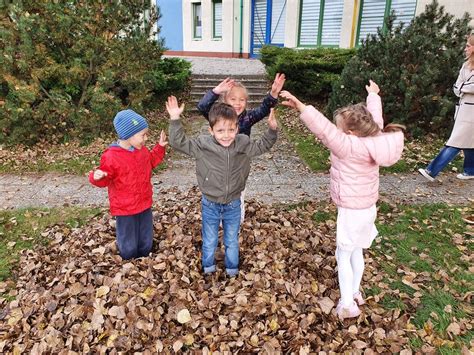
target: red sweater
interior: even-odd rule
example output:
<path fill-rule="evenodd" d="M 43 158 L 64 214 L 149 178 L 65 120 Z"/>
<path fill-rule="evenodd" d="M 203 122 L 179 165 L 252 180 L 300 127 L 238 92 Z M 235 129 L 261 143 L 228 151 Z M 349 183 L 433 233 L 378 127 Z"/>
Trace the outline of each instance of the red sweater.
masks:
<path fill-rule="evenodd" d="M 99 169 L 107 173 L 107 176 L 102 179 L 95 181 L 93 178 L 93 172 L 90 173 L 89 180 L 93 185 L 100 187 L 108 187 L 108 192 L 111 214 L 115 216 L 132 215 L 142 212 L 151 207 L 153 194 L 151 181 L 152 169 L 162 162 L 165 155 L 165 148 L 158 144 L 150 151 L 145 147 L 132 151 L 116 146 L 112 146 L 105 150 L 101 158 Z"/>

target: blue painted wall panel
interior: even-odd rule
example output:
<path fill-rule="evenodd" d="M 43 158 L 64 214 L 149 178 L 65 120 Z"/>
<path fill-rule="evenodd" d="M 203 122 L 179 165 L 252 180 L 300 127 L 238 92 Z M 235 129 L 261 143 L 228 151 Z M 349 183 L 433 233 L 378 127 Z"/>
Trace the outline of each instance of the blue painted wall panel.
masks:
<path fill-rule="evenodd" d="M 158 20 L 158 25 L 162 27 L 159 36 L 165 39 L 165 45 L 169 50 L 178 51 L 183 51 L 183 34 L 182 11 L 182 0 L 157 0 L 157 5 L 160 9 L 162 17 Z"/>

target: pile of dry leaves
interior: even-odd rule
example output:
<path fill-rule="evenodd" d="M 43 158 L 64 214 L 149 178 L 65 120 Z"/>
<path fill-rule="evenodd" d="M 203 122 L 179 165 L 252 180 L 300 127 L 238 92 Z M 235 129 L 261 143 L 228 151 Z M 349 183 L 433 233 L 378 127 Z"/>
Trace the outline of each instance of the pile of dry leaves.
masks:
<path fill-rule="evenodd" d="M 245 222 L 241 234 L 241 271 L 237 279 L 228 279 L 223 271 L 222 250 L 218 254 L 218 276 L 212 279 L 205 279 L 200 268 L 200 195 L 195 189 L 185 196 L 177 191 L 167 191 L 154 208 L 155 244 L 151 257 L 125 262 L 117 254 L 113 221 L 107 213 L 84 227 L 71 230 L 63 226 L 55 226 L 43 234 L 52 240 L 47 247 L 23 253 L 17 278 L 15 301 L 3 301 L 0 317 L 0 353 L 53 353 L 90 352 L 94 353 L 141 352 L 146 353 L 188 351 L 274 352 L 342 351 L 358 349 L 365 354 L 398 352 L 409 347 L 408 336 L 415 331 L 406 312 L 382 309 L 373 298 L 369 298 L 359 318 L 342 322 L 337 319 L 334 308 L 338 298 L 332 221 L 327 222 L 327 229 L 316 229 L 310 217 L 318 206 L 310 204 L 291 210 L 248 202 Z M 366 273 L 373 283 L 380 278 L 375 261 L 368 257 Z"/>

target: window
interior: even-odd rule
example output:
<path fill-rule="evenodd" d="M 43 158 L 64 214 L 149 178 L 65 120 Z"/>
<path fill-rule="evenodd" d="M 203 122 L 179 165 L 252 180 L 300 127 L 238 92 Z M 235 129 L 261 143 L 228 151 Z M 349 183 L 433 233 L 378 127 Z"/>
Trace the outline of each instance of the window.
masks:
<path fill-rule="evenodd" d="M 302 0 L 301 4 L 300 13 L 299 46 L 339 46 L 344 0 Z"/>
<path fill-rule="evenodd" d="M 407 24 L 411 21 L 414 16 L 416 7 L 416 0 L 361 0 L 360 14 L 359 19 L 357 38 L 356 42 L 358 46 L 366 38 L 368 34 L 377 34 L 377 28 L 384 28 L 384 21 L 386 17 L 388 17 L 392 10 L 397 17 L 393 25 L 396 26 L 403 22 Z"/>
<path fill-rule="evenodd" d="M 202 12 L 201 3 L 192 3 L 193 11 L 193 37 L 196 39 L 201 39 L 202 37 Z"/>
<path fill-rule="evenodd" d="M 222 38 L 222 0 L 214 0 L 213 3 L 213 38 Z"/>

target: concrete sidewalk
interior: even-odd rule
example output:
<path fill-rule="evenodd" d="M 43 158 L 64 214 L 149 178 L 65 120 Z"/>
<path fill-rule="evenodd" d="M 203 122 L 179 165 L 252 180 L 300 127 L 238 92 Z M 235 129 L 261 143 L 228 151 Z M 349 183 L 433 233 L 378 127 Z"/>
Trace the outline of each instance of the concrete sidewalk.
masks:
<path fill-rule="evenodd" d="M 274 152 L 265 154 L 254 161 L 247 185 L 245 199 L 254 199 L 266 203 L 294 203 L 306 200 L 329 200 L 329 174 L 311 173 L 297 157 L 280 155 L 278 147 Z M 88 206 L 108 206 L 107 190 L 93 187 L 85 176 L 46 174 L 44 175 L 0 175 L 0 209 L 33 207 Z M 430 183 L 416 173 L 399 175 L 386 175 L 380 177 L 380 189 L 381 199 L 387 199 L 393 202 L 418 203 L 429 203 L 442 202 L 465 205 L 474 203 L 474 180 L 464 181 L 456 179 L 455 173 L 444 173 L 438 181 Z M 154 187 L 154 198 L 156 202 L 167 189 L 175 188 L 184 191 L 196 186 L 195 169 L 194 161 L 183 158 L 168 162 L 169 168 L 155 175 L 152 180 Z"/>
<path fill-rule="evenodd" d="M 33 207 L 90 206 L 94 205 L 107 206 L 108 202 L 106 189 L 101 189 L 91 186 L 86 177 L 67 175 L 46 174 L 41 176 L 27 175 L 22 176 L 6 175 L 0 175 L 0 209 L 7 209 Z M 325 200 L 329 198 L 329 177 L 325 174 L 318 174 L 293 172 L 282 174 L 267 171 L 263 169 L 254 169 L 249 177 L 245 199 L 254 199 L 267 203 L 293 203 L 308 200 Z M 390 175 L 380 177 L 380 191 L 382 199 L 386 198 L 393 202 L 420 203 L 428 203 L 443 202 L 455 204 L 474 204 L 474 181 L 460 181 L 450 177 L 439 183 L 426 183 L 418 175 L 411 174 L 398 176 Z M 196 185 L 194 174 L 189 174 L 189 168 L 175 167 L 157 175 L 153 178 L 154 190 L 154 199 L 158 200 L 163 191 L 174 187 L 184 191 Z"/>

